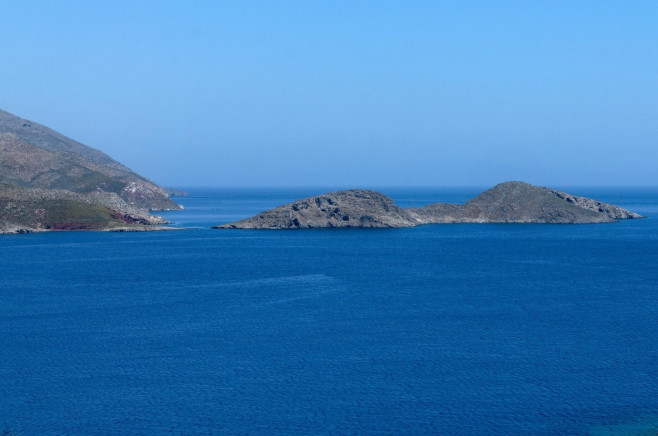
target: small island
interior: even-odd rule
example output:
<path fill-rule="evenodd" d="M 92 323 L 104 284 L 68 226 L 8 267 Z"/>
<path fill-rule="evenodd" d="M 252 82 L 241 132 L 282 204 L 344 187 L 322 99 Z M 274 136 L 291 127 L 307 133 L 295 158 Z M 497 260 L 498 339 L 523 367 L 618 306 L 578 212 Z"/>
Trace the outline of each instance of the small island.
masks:
<path fill-rule="evenodd" d="M 304 199 L 269 210 L 250 218 L 212 227 L 219 229 L 291 229 L 314 228 L 400 228 L 431 224 L 456 223 L 544 223 L 567 224 L 608 223 L 623 219 L 634 219 L 643 217 L 617 206 L 543 187 L 536 186 L 522 182 L 514 181 L 499 184 L 463 204 L 435 203 L 419 208 L 400 208 L 388 197 L 378 192 L 358 189 L 338 191 Z"/>

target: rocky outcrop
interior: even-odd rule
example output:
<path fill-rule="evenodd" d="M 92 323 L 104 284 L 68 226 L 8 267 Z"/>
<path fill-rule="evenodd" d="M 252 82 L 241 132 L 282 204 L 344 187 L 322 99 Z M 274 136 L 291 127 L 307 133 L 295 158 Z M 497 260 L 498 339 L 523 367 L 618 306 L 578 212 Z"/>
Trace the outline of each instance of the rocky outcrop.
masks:
<path fill-rule="evenodd" d="M 259 214 L 251 218 L 214 227 L 228 229 L 280 229 L 354 227 L 411 227 L 426 224 L 451 223 L 598 223 L 613 222 L 620 219 L 642 218 L 641 216 L 616 206 L 521 182 L 506 182 L 484 192 L 463 205 L 442 203 L 431 204 L 421 208 L 402 209 L 395 205 L 391 199 L 378 192 L 363 190 L 338 191 L 297 201 Z"/>
<path fill-rule="evenodd" d="M 34 233 L 44 231 L 37 229 L 19 225 L 0 220 L 0 234 L 21 234 Z"/>
<path fill-rule="evenodd" d="M 494 222 L 503 223 L 507 222 L 522 223 L 598 223 L 611 222 L 621 219 L 640 218 L 641 216 L 616 206 L 542 187 L 535 186 L 522 182 L 507 182 L 498 185 L 470 200 L 461 207 L 460 216 L 460 222 Z"/>
<path fill-rule="evenodd" d="M 635 213 L 626 210 L 617 206 L 601 202 L 591 199 L 583 197 L 574 196 L 560 191 L 550 190 L 551 193 L 561 199 L 562 199 L 579 207 L 607 215 L 610 218 L 615 220 L 624 219 L 641 218 L 641 216 Z"/>
<path fill-rule="evenodd" d="M 407 227 L 412 219 L 408 213 L 394 204 L 392 200 L 380 193 L 372 191 L 355 189 L 335 192 L 305 199 L 264 212 L 252 218 L 221 226 L 221 228 L 245 228 L 278 229 L 332 227 Z"/>

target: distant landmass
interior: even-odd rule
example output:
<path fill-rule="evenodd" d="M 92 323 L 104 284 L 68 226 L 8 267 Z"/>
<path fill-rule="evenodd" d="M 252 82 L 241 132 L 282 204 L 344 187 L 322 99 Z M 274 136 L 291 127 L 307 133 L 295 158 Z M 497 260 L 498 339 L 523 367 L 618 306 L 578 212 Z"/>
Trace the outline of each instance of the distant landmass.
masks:
<path fill-rule="evenodd" d="M 463 204 L 436 203 L 420 208 L 400 208 L 388 197 L 378 192 L 358 189 L 338 191 L 296 201 L 239 221 L 213 227 L 224 229 L 288 229 L 311 228 L 390 228 L 411 227 L 428 224 L 453 223 L 606 223 L 624 219 L 642 218 L 642 216 L 617 206 L 543 187 L 535 186 L 522 182 L 506 182 L 495 186 Z"/>
<path fill-rule="evenodd" d="M 22 233 L 51 230 L 89 230 L 138 231 L 162 229 L 167 220 L 150 214 L 150 210 L 182 209 L 169 196 L 185 196 L 185 192 L 171 188 L 163 188 L 144 178 L 102 152 L 79 143 L 44 126 L 0 110 L 0 233 Z M 338 191 L 296 201 L 239 221 L 213 227 L 239 229 L 271 229 L 371 227 L 391 228 L 443 223 L 603 223 L 642 217 L 637 214 L 613 205 L 551 189 L 520 182 L 505 182 L 492 188 L 463 204 L 434 203 L 421 208 L 400 208 L 388 197 L 378 192 L 357 189 Z"/>
<path fill-rule="evenodd" d="M 176 188 L 166 187 L 162 187 L 162 188 L 166 194 L 170 197 L 186 197 L 190 194 L 188 192 Z"/>
<path fill-rule="evenodd" d="M 171 210 L 180 208 L 163 189 L 100 151 L 84 145 L 46 127 L 0 110 L 0 233 L 18 233 L 49 230 L 148 230 L 167 221 L 162 218 L 150 215 L 149 210 Z"/>

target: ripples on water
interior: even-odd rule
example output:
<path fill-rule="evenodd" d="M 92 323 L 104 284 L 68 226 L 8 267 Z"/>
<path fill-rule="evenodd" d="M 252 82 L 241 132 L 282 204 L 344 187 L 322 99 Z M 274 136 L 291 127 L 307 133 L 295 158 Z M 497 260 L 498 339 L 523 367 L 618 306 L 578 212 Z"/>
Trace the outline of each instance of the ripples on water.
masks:
<path fill-rule="evenodd" d="M 17 434 L 300 433 L 522 434 L 655 434 L 658 421 L 658 307 L 657 303 L 658 227 L 654 218 L 603 225 L 450 225 L 388 230 L 222 231 L 207 228 L 304 196 L 322 192 L 199 191 L 183 200 L 186 211 L 167 213 L 168 218 L 196 229 L 177 232 L 133 234 L 70 233 L 6 236 L 1 238 L 0 289 L 0 424 Z M 574 192 L 631 207 L 644 214 L 658 212 L 656 192 L 643 190 Z M 474 191 L 397 190 L 388 193 L 404 206 L 438 200 L 465 201 Z"/>

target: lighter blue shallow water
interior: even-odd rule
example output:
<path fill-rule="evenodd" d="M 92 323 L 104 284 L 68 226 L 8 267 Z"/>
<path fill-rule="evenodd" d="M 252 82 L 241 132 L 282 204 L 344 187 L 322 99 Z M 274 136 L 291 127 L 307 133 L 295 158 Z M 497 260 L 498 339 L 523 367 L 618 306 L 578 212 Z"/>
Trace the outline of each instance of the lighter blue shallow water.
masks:
<path fill-rule="evenodd" d="M 650 217 L 609 225 L 441 225 L 404 229 L 267 231 L 210 230 L 208 226 L 231 221 L 322 190 L 196 190 L 181 200 L 187 210 L 165 215 L 190 230 L 136 234 L 114 234 L 90 232 L 0 236 L 0 427 L 17 434 L 374 434 L 657 434 L 658 422 L 658 189 L 570 189 L 575 193 L 619 204 Z M 404 207 L 436 201 L 464 201 L 479 190 L 383 190 Z"/>

